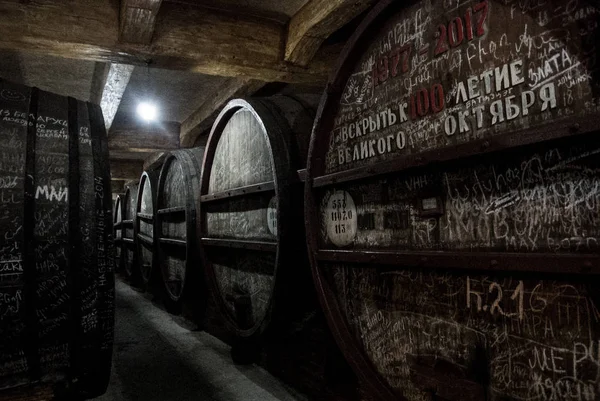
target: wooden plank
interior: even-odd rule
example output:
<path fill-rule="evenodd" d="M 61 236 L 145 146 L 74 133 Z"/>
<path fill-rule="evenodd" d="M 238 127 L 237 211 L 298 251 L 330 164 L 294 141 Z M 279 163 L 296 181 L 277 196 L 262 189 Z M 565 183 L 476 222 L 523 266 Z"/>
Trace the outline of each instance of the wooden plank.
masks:
<path fill-rule="evenodd" d="M 311 61 L 325 40 L 333 33 L 374 4 L 376 0 L 309 0 L 292 18 L 289 24 L 285 50 L 285 60 L 298 65 L 305 66 Z"/>
<path fill-rule="evenodd" d="M 162 209 L 157 210 L 157 214 L 161 215 L 176 214 L 185 214 L 186 210 L 186 206 L 181 206 L 177 207 L 174 207 Z"/>
<path fill-rule="evenodd" d="M 162 0 L 121 0 L 120 23 L 120 40 L 124 42 L 144 44 L 150 44 L 153 36 L 157 16 Z"/>
<path fill-rule="evenodd" d="M 125 150 L 109 150 L 111 160 L 135 160 L 144 163 L 145 160 L 150 157 L 158 151 L 155 149 L 132 148 Z"/>
<path fill-rule="evenodd" d="M 161 6 L 161 11 L 157 17 L 152 46 L 119 42 L 119 8 L 114 6 L 114 0 L 100 0 L 81 2 L 74 2 L 67 7 L 60 0 L 42 0 L 34 2 L 17 2 L 9 0 L 0 0 L 0 50 L 33 51 L 61 57 L 137 65 L 151 65 L 158 68 L 178 69 L 213 75 L 239 77 L 267 81 L 298 82 L 325 82 L 332 59 L 318 59 L 308 69 L 291 65 L 283 60 L 282 44 L 285 40 L 285 27 L 273 21 L 263 20 L 250 16 L 236 15 L 198 7 L 166 3 Z"/>
<path fill-rule="evenodd" d="M 185 247 L 187 246 L 187 242 L 185 240 L 170 238 L 159 238 L 159 242 L 163 244 L 180 246 Z"/>
<path fill-rule="evenodd" d="M 591 274 L 596 275 L 600 274 L 599 256 L 594 254 L 521 253 L 503 252 L 493 252 L 479 253 L 473 252 L 390 250 L 349 250 L 323 249 L 317 251 L 316 256 L 318 260 L 338 263 L 343 262 L 353 263 L 358 267 L 363 267 L 366 262 L 374 265 L 393 266 L 393 268 L 410 267 L 437 269 L 469 270 L 483 272 L 490 271 L 529 272 L 557 274 Z"/>
<path fill-rule="evenodd" d="M 273 181 L 269 181 L 237 188 L 230 189 L 225 191 L 204 195 L 200 197 L 201 202 L 208 202 L 221 200 L 228 199 L 245 195 L 252 194 L 262 193 L 276 190 L 275 189 L 275 184 Z"/>
<path fill-rule="evenodd" d="M 183 147 L 191 147 L 199 136 L 210 128 L 223 106 L 231 99 L 250 96 L 265 84 L 262 82 L 249 79 L 231 78 L 215 91 L 206 97 L 206 101 L 181 124 L 181 137 L 180 142 Z"/>
<path fill-rule="evenodd" d="M 517 146 L 529 145 L 538 142 L 542 136 L 546 140 L 579 135 L 588 133 L 597 130 L 597 116 L 586 116 L 577 120 L 576 125 L 571 121 L 560 121 L 550 125 L 497 135 L 496 137 L 473 140 L 465 143 L 438 149 L 426 150 L 418 154 L 411 154 L 399 156 L 395 158 L 358 167 L 354 169 L 336 172 L 315 177 L 313 181 L 313 187 L 320 187 L 358 180 L 396 172 L 410 168 L 472 156 L 478 154 L 495 152 Z"/>
<path fill-rule="evenodd" d="M 112 63 L 107 76 L 100 103 L 104 117 L 106 129 L 109 130 L 112 124 L 120 103 L 129 81 L 134 68 L 134 65 Z"/>
<path fill-rule="evenodd" d="M 209 246 L 230 248 L 245 249 L 261 251 L 276 252 L 277 250 L 277 243 L 275 242 L 264 241 L 248 240 L 231 239 L 211 238 L 205 237 L 201 239 L 201 243 L 205 246 Z"/>
<path fill-rule="evenodd" d="M 110 150 L 120 151 L 121 150 L 126 151 L 130 149 L 136 149 L 141 145 L 145 149 L 164 150 L 179 149 L 179 139 L 180 125 L 176 122 L 162 122 L 158 124 L 140 124 L 136 126 L 128 127 L 121 127 L 111 130 L 108 140 Z"/>
<path fill-rule="evenodd" d="M 153 238 L 143 234 L 139 233 L 137 235 L 138 239 L 145 243 L 145 244 L 152 245 L 153 245 L 154 241 Z"/>
<path fill-rule="evenodd" d="M 140 176 L 143 170 L 143 162 L 139 160 L 110 160 L 111 175 L 112 179 L 131 180 L 139 179 Z"/>

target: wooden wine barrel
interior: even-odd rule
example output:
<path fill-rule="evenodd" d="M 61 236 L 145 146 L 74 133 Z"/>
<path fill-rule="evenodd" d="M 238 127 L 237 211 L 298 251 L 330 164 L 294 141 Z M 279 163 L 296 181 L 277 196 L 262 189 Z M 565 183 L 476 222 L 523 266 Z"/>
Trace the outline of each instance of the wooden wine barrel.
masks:
<path fill-rule="evenodd" d="M 289 97 L 280 96 L 267 99 L 231 100 L 217 118 L 208 140 L 201 185 L 201 239 L 203 260 L 209 283 L 228 326 L 238 337 L 248 337 L 261 334 L 269 324 L 279 292 L 293 293 L 303 282 L 293 280 L 299 270 L 308 270 L 302 223 L 302 187 L 297 170 L 305 168 L 308 141 L 314 114 L 302 103 Z M 292 309 L 282 312 L 292 314 Z"/>
<path fill-rule="evenodd" d="M 122 212 L 122 205 L 124 194 L 119 194 L 116 198 L 114 207 L 113 216 L 114 241 L 115 245 L 115 256 L 114 260 L 115 266 L 115 270 L 118 270 L 122 268 L 122 255 L 121 250 L 122 228 L 123 213 Z"/>
<path fill-rule="evenodd" d="M 156 264 L 156 257 L 154 235 L 155 214 L 157 187 L 160 170 L 150 170 L 143 172 L 139 182 L 139 188 L 136 203 L 134 229 L 137 242 L 136 247 L 140 284 L 143 289 L 147 288 Z"/>
<path fill-rule="evenodd" d="M 195 279 L 202 275 L 197 251 L 196 234 L 196 215 L 197 199 L 199 192 L 199 183 L 201 171 L 200 166 L 204 148 L 194 148 L 170 152 L 165 157 L 158 181 L 155 222 L 155 236 L 158 241 L 157 246 L 158 265 L 161 271 L 165 293 L 164 301 L 168 309 L 173 312 L 179 312 L 184 296 L 188 292 L 189 282 L 196 283 Z M 189 291 L 195 291 L 191 287 Z"/>
<path fill-rule="evenodd" d="M 134 283 L 138 278 L 134 275 L 140 271 L 137 267 L 136 240 L 134 230 L 134 221 L 135 217 L 139 183 L 135 182 L 127 185 L 122 205 L 123 220 L 122 221 L 122 227 L 121 250 L 123 262 L 123 269 L 127 277 Z"/>
<path fill-rule="evenodd" d="M 597 3 L 583 1 L 569 5 L 552 0 L 541 14 L 529 5 L 492 0 L 405 3 L 385 0 L 378 3 L 349 41 L 321 103 L 311 139 L 305 197 L 306 228 L 314 280 L 331 327 L 349 362 L 377 400 L 448 400 L 599 399 L 600 365 L 588 352 L 599 342 L 598 298 L 600 203 L 600 142 L 597 122 L 600 117 L 600 81 L 596 64 L 587 62 L 599 37 Z"/>
<path fill-rule="evenodd" d="M 72 399 L 83 399 L 97 396 L 105 392 L 110 375 L 114 318 L 113 227 L 107 140 L 100 106 L 0 80 L 0 201 L 1 205 L 0 234 L 0 390 L 42 382 L 51 383 L 67 392 Z"/>

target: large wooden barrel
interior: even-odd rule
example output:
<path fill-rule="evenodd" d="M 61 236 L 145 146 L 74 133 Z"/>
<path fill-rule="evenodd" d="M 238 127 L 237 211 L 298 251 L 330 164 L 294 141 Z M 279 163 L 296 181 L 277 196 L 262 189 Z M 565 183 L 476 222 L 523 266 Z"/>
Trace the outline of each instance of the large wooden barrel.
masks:
<path fill-rule="evenodd" d="M 209 283 L 230 329 L 242 338 L 261 334 L 269 324 L 278 293 L 302 291 L 302 281 L 296 279 L 300 270 L 308 271 L 302 223 L 302 188 L 297 170 L 304 169 L 308 143 L 314 115 L 304 104 L 292 98 L 280 96 L 267 99 L 233 100 L 226 105 L 213 126 L 207 145 L 200 192 L 201 208 L 200 230 L 203 260 Z M 293 316 L 292 309 L 283 312 Z M 287 304 L 285 308 L 294 308 L 293 304 Z"/>
<path fill-rule="evenodd" d="M 164 300 L 168 309 L 173 312 L 178 312 L 186 295 L 190 291 L 202 292 L 200 288 L 194 288 L 202 274 L 199 262 L 196 229 L 196 210 L 201 170 L 200 165 L 204 148 L 194 148 L 170 152 L 165 157 L 158 181 L 155 222 L 155 237 L 158 241 L 157 248 L 158 263 L 164 284 L 165 295 Z"/>
<path fill-rule="evenodd" d="M 115 265 L 115 270 L 122 269 L 122 256 L 121 249 L 122 229 L 123 211 L 122 207 L 124 194 L 118 194 L 115 199 L 113 213 L 113 227 L 114 233 L 115 255 L 114 261 Z"/>
<path fill-rule="evenodd" d="M 134 225 L 139 184 L 138 182 L 132 182 L 127 185 L 122 204 L 122 228 L 121 249 L 123 264 L 123 270 L 127 277 L 134 283 L 138 279 L 135 275 L 139 270 L 137 266 L 136 241 L 134 230 Z"/>
<path fill-rule="evenodd" d="M 139 284 L 142 288 L 146 289 L 155 270 L 156 259 L 154 232 L 157 187 L 160 170 L 149 170 L 143 172 L 139 182 L 139 188 L 136 202 L 134 228 L 136 240 L 136 248 L 138 265 Z"/>
<path fill-rule="evenodd" d="M 93 397 L 103 393 L 108 383 L 111 364 L 114 313 L 113 228 L 107 138 L 100 106 L 0 80 L 0 204 L 0 323 L 0 390 L 37 382 L 53 383 L 76 399 Z"/>
<path fill-rule="evenodd" d="M 385 0 L 376 5 L 347 45 L 320 106 L 311 141 L 305 207 L 307 234 L 314 279 L 330 324 L 350 363 L 378 400 L 499 400 L 600 399 L 598 292 L 600 225 L 600 140 L 597 132 L 600 115 L 600 79 L 596 60 L 598 37 L 598 2 L 547 2 L 542 9 L 529 3 L 491 0 L 404 3 Z"/>

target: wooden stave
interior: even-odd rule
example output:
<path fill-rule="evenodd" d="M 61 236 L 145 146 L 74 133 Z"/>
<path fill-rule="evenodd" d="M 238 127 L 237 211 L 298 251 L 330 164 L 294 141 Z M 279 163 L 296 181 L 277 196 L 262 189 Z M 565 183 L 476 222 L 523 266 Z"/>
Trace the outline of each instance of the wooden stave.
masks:
<path fill-rule="evenodd" d="M 156 240 L 151 245 L 139 240 L 138 235 L 143 232 L 140 227 L 142 220 L 137 214 L 141 212 L 142 202 L 144 194 L 145 183 L 148 182 L 151 192 L 150 196 L 152 200 L 153 209 L 152 213 L 152 219 L 149 223 L 153 228 L 153 233 L 155 233 L 155 220 L 156 208 L 157 186 L 160 170 L 161 169 L 144 171 L 140 177 L 136 203 L 134 223 L 134 236 L 136 239 L 136 249 L 139 275 L 139 283 L 143 288 L 147 287 L 156 268 Z M 152 254 L 149 263 L 151 268 L 147 273 L 143 268 L 145 258 L 143 249 L 149 250 Z"/>
<path fill-rule="evenodd" d="M 214 123 L 206 145 L 200 196 L 208 195 L 211 168 L 207 167 L 212 163 L 223 128 L 228 124 L 230 117 L 240 110 L 249 110 L 265 128 L 267 145 L 270 149 L 273 166 L 276 171 L 274 179 L 274 192 L 278 202 L 277 215 L 277 236 L 274 268 L 274 284 L 272 288 L 266 313 L 249 328 L 242 328 L 228 310 L 218 283 L 215 271 L 205 245 L 200 244 L 200 251 L 205 271 L 207 283 L 227 328 L 237 337 L 243 339 L 252 339 L 260 337 L 269 328 L 272 317 L 278 317 L 287 312 L 282 306 L 280 309 L 277 301 L 289 295 L 289 288 L 294 288 L 293 283 L 302 282 L 302 274 L 279 273 L 281 265 L 292 262 L 301 266 L 298 256 L 294 261 L 287 255 L 306 255 L 303 240 L 299 250 L 295 243 L 298 238 L 291 234 L 292 228 L 302 224 L 301 186 L 299 182 L 299 173 L 305 166 L 310 129 L 299 127 L 290 128 L 291 122 L 296 118 L 301 121 L 306 118 L 312 123 L 314 112 L 308 105 L 290 96 L 275 96 L 270 98 L 244 99 L 235 99 L 229 102 L 221 112 Z M 207 236 L 205 223 L 207 207 L 200 201 L 200 218 L 198 222 L 199 239 Z M 274 148 L 284 150 L 275 153 Z"/>
<path fill-rule="evenodd" d="M 25 244 L 26 255 L 23 259 L 23 286 L 16 278 L 11 287 L 9 280 L 0 289 L 24 289 L 23 306 L 12 314 L 25 315 L 10 323 L 11 315 L 4 313 L 6 325 L 1 331 L 12 325 L 16 331 L 21 326 L 19 320 L 25 321 L 23 337 L 19 342 L 28 356 L 24 370 L 11 371 L 12 359 L 2 368 L 9 369 L 0 375 L 0 394 L 13 389 L 24 394 L 37 392 L 37 384 L 40 380 L 51 386 L 55 396 L 64 396 L 83 399 L 99 396 L 106 391 L 111 369 L 114 312 L 114 262 L 113 217 L 108 160 L 108 144 L 101 110 L 99 106 L 5 81 L 0 79 L 1 96 L 0 102 L 8 116 L 15 103 L 27 102 L 20 125 L 25 127 L 27 138 L 22 140 L 25 176 L 24 181 L 23 221 L 24 233 L 20 238 Z M 60 324 L 41 332 L 42 324 L 50 321 L 53 309 L 44 308 L 44 312 L 35 319 L 34 314 L 42 309 L 36 303 L 47 290 L 38 285 L 42 277 L 47 277 L 52 268 L 66 276 L 65 287 L 60 296 L 66 296 L 70 311 L 67 316 L 68 327 Z M 43 207 L 62 200 L 64 196 L 61 187 L 54 196 L 54 187 L 40 191 L 40 187 L 44 182 L 59 186 L 61 182 L 66 182 L 66 216 L 61 213 L 58 222 L 62 227 L 53 227 L 43 235 L 42 217 L 33 217 L 34 211 L 42 216 Z M 47 348 L 41 349 L 42 342 L 55 341 L 49 338 L 59 338 L 67 342 L 70 355 L 46 354 Z M 50 257 L 50 252 L 66 255 L 64 260 L 52 257 L 58 264 L 40 273 L 37 264 Z M 48 168 L 42 173 L 34 173 L 39 166 L 52 165 L 61 157 L 66 157 L 67 165 L 63 171 Z M 84 313 L 90 313 L 90 306 L 96 318 L 92 327 L 83 328 Z M 90 284 L 97 295 L 91 304 L 82 297 Z M 53 138 L 64 139 L 68 144 L 68 151 L 50 152 L 61 143 Z M 53 251 L 52 244 L 56 245 L 65 240 L 64 228 L 69 239 L 64 246 Z M 0 147 L 17 154 L 15 143 Z M 7 343 L 2 355 L 9 357 L 10 349 Z M 37 248 L 37 243 L 50 241 L 48 246 Z M 46 209 L 51 219 L 56 210 Z M 55 359 L 57 364 L 49 364 L 47 357 Z M 39 115 L 40 109 L 49 114 Z M 44 205 L 43 194 L 49 203 Z M 68 194 L 73 187 L 79 189 Z M 36 180 L 39 188 L 34 191 Z M 51 308 L 59 309 L 58 303 Z M 13 344 L 15 351 L 20 345 Z M 52 145 L 43 144 L 49 140 Z"/>
<path fill-rule="evenodd" d="M 203 148 L 194 148 L 169 152 L 165 154 L 159 174 L 156 197 L 155 234 L 157 265 L 162 281 L 163 300 L 170 311 L 174 313 L 179 313 L 184 299 L 188 293 L 199 289 L 189 288 L 193 284 L 198 284 L 197 278 L 200 274 L 198 270 L 198 262 L 196 230 L 197 218 L 197 202 L 194 198 L 198 192 L 201 170 L 199 160 L 203 152 Z M 188 182 L 185 203 L 185 229 L 186 239 L 184 264 L 185 268 L 185 273 L 179 294 L 172 294 L 167 285 L 165 257 L 173 253 L 166 250 L 170 245 L 161 245 L 161 240 L 164 240 L 163 229 L 163 221 L 165 220 L 158 211 L 164 207 L 167 208 L 172 206 L 164 204 L 163 198 L 166 179 L 171 165 L 175 160 L 179 162 L 184 170 L 183 178 Z M 198 294 L 201 298 L 205 294 Z"/>
<path fill-rule="evenodd" d="M 451 151 L 456 150 L 459 156 L 441 156 L 441 152 L 432 152 L 410 158 L 405 162 L 373 169 L 367 166 L 355 175 L 333 174 L 329 178 L 317 170 L 322 168 L 318 146 L 324 143 L 318 137 L 328 133 L 332 126 L 326 116 L 335 114 L 338 97 L 344 89 L 345 80 L 353 70 L 353 60 L 358 60 L 372 31 L 400 9 L 416 3 L 411 1 L 405 5 L 389 0 L 379 0 L 361 23 L 346 44 L 331 75 L 321 101 L 311 137 L 307 167 L 307 184 L 305 190 L 305 221 L 309 254 L 314 282 L 330 328 L 340 348 L 360 380 L 366 385 L 374 399 L 389 400 L 407 400 L 404 396 L 393 389 L 378 372 L 359 342 L 354 336 L 338 301 L 335 290 L 325 272 L 325 263 L 317 258 L 319 236 L 317 230 L 319 223 L 317 215 L 318 208 L 316 190 L 312 188 L 314 181 L 321 179 L 316 187 L 335 184 L 338 180 L 343 181 L 361 180 L 374 175 L 388 176 L 400 169 L 433 165 L 438 162 L 463 158 L 467 159 L 479 153 L 530 146 L 547 141 L 585 134 L 598 129 L 592 122 L 595 117 L 572 123 L 562 123 L 555 127 L 527 128 L 535 135 L 545 129 L 551 131 L 548 139 L 528 140 L 508 136 L 506 141 L 499 140 L 491 145 L 492 140 L 480 140 L 466 146 L 447 147 Z M 570 278 L 558 269 L 539 269 L 546 274 L 544 280 L 562 279 L 565 283 L 579 283 L 588 288 L 588 295 L 597 304 L 600 300 L 595 292 L 597 270 L 586 277 L 590 270 L 590 262 L 586 260 L 584 266 L 568 270 L 576 273 L 578 277 Z M 353 259 L 351 255 L 330 255 L 325 260 L 331 264 L 334 260 L 355 266 L 360 263 L 364 268 L 376 266 L 374 260 L 384 260 L 386 270 L 394 271 L 392 257 L 380 256 L 368 253 Z M 467 270 L 436 266 L 439 261 L 431 262 L 426 255 L 414 266 L 459 276 L 466 276 L 471 269 L 478 271 L 470 265 Z M 499 274 L 525 279 L 536 276 L 534 272 L 544 262 L 535 262 L 536 267 L 529 270 L 520 267 L 513 272 L 509 269 Z M 491 267 L 479 267 L 480 272 L 487 273 Z M 469 393 L 468 387 L 464 387 L 463 397 Z M 414 255 L 409 255 L 411 260 L 418 260 Z M 480 399 L 481 394 L 476 394 L 473 399 Z M 493 269 L 496 261 L 492 259 L 491 268 Z M 436 397 L 435 391 L 431 390 L 432 397 Z M 598 265 L 592 261 L 592 266 Z"/>

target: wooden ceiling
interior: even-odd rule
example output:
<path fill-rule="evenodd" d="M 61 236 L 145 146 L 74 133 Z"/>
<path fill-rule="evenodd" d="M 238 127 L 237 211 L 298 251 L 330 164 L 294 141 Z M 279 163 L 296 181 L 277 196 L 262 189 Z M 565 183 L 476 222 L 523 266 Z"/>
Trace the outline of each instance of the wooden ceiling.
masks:
<path fill-rule="evenodd" d="M 269 94 L 275 87 L 290 92 L 319 94 L 342 46 L 338 43 L 328 43 L 327 38 L 372 6 L 374 0 L 28 0 L 0 0 L 0 77 L 61 94 L 101 104 L 109 133 L 109 144 L 113 179 L 125 180 L 138 178 L 143 168 L 143 161 L 157 151 L 192 146 L 202 140 L 219 110 L 230 98 L 249 96 L 260 90 Z M 152 100 L 159 107 L 159 121 L 151 124 L 141 122 L 135 114 L 139 100 Z"/>

